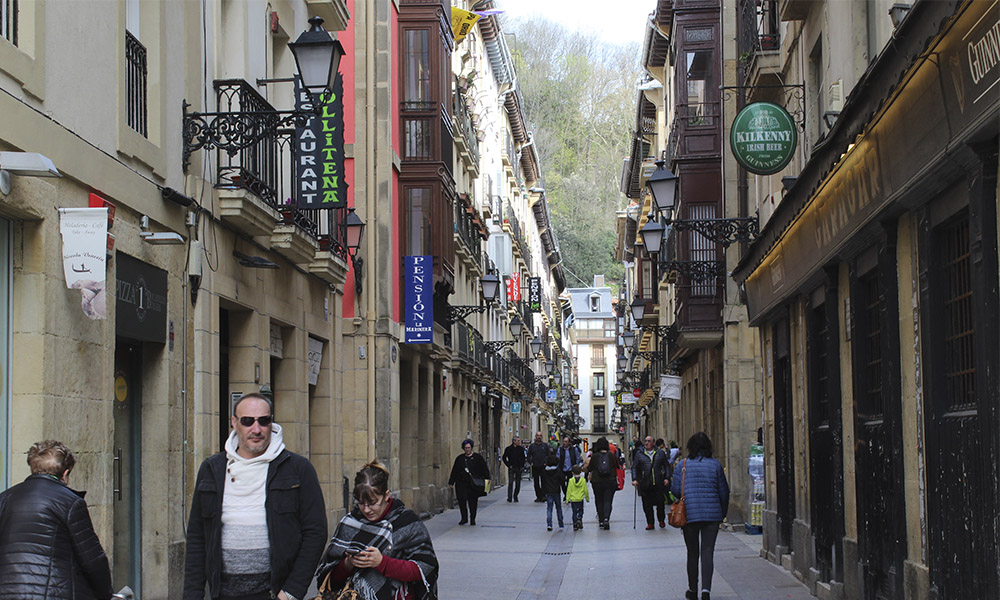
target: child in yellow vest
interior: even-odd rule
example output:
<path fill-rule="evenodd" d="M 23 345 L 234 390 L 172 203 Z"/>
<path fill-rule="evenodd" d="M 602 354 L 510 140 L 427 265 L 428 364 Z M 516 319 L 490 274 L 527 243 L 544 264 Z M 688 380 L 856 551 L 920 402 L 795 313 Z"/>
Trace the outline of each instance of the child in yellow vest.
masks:
<path fill-rule="evenodd" d="M 584 501 L 589 502 L 589 492 L 586 479 L 582 475 L 582 468 L 578 465 L 574 465 L 572 469 L 573 476 L 569 478 L 567 486 L 566 498 L 571 505 L 574 531 L 582 529 L 583 525 Z"/>

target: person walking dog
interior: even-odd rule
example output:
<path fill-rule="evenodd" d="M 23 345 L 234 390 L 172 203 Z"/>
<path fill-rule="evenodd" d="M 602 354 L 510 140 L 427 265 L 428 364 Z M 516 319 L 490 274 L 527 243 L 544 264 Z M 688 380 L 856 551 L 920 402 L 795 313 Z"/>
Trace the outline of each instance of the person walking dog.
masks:
<path fill-rule="evenodd" d="M 726 517 L 730 498 L 730 489 L 723 469 L 719 461 L 712 457 L 713 449 L 710 439 L 704 432 L 697 432 L 687 441 L 687 458 L 681 460 L 671 486 L 672 494 L 684 501 L 686 512 L 686 524 L 681 528 L 687 549 L 687 565 L 688 589 L 685 594 L 686 600 L 698 600 L 698 566 L 700 558 L 702 582 L 701 600 L 709 600 L 714 568 L 714 550 L 720 524 Z"/>

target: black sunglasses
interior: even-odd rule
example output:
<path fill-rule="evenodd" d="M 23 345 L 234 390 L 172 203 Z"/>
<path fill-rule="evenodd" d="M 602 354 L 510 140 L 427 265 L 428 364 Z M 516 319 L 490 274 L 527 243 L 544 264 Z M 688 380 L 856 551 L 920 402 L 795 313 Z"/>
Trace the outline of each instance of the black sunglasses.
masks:
<path fill-rule="evenodd" d="M 247 416 L 239 417 L 240 424 L 245 427 L 252 427 L 255 421 L 260 424 L 261 427 L 268 427 L 273 421 L 273 417 L 269 415 L 257 417 Z"/>

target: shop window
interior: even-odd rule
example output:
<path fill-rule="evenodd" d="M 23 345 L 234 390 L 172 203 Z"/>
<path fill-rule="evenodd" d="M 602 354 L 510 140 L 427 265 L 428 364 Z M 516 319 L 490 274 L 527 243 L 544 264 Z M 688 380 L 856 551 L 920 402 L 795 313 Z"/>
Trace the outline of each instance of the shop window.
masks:
<path fill-rule="evenodd" d="M 974 340 L 975 332 L 972 315 L 973 297 L 971 275 L 971 249 L 969 235 L 969 219 L 963 219 L 944 229 L 941 236 L 943 257 L 940 280 L 948 285 L 942 290 L 942 314 L 945 367 L 945 388 L 949 411 L 956 411 L 974 408 L 976 403 L 976 366 Z"/>
<path fill-rule="evenodd" d="M 858 283 L 859 301 L 856 326 L 857 336 L 856 344 L 861 370 L 858 383 L 860 394 L 857 400 L 859 413 L 868 420 L 880 418 L 883 413 L 883 402 L 882 329 L 880 315 L 883 307 L 881 286 L 877 271 L 873 271 L 859 278 Z"/>

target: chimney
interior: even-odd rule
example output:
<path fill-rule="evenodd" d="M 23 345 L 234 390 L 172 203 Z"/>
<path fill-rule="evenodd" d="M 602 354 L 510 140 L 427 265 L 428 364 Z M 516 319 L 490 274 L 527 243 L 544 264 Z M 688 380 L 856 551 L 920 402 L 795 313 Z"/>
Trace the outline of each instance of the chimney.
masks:
<path fill-rule="evenodd" d="M 605 286 L 605 277 L 602 273 L 601 275 L 594 275 L 594 281 L 593 288 L 600 288 Z"/>

